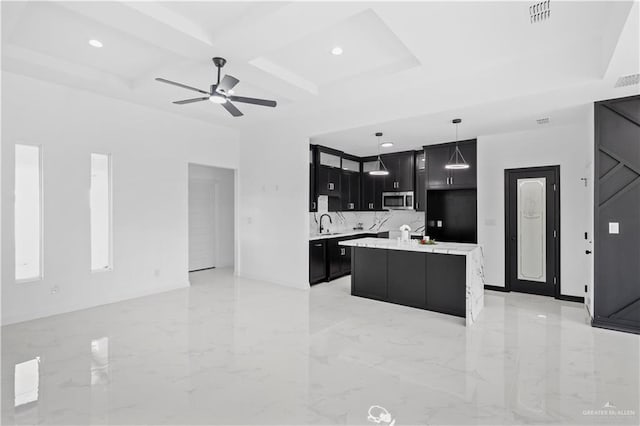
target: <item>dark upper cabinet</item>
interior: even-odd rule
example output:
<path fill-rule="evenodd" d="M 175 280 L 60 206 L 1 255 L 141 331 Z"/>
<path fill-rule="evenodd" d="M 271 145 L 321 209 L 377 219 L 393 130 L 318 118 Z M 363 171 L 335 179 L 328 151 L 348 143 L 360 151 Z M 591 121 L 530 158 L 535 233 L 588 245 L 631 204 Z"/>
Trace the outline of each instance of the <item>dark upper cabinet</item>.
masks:
<path fill-rule="evenodd" d="M 463 156 L 470 167 L 466 169 L 454 170 L 444 168 L 454 153 L 456 144 L 452 143 L 424 146 L 426 167 L 426 189 L 462 189 L 475 188 L 477 184 L 476 175 L 476 140 L 468 140 L 457 143 Z"/>
<path fill-rule="evenodd" d="M 356 210 L 360 210 L 361 190 L 361 177 L 360 172 L 356 172 L 343 170 L 342 174 L 341 189 L 341 206 L 343 211 Z"/>
<path fill-rule="evenodd" d="M 360 210 L 361 206 L 361 162 L 359 158 L 344 154 L 342 161 L 341 201 L 341 210 L 345 211 L 356 210 Z"/>
<path fill-rule="evenodd" d="M 381 156 L 383 162 L 390 174 L 384 177 L 384 191 L 414 191 L 414 167 L 415 157 L 413 152 L 403 152 L 401 153 L 386 154 Z"/>
<path fill-rule="evenodd" d="M 465 160 L 471 166 L 467 169 L 451 170 L 450 186 L 457 189 L 468 188 L 476 188 L 477 184 L 476 172 L 476 164 L 477 166 L 476 155 L 477 145 L 475 141 L 468 141 L 460 142 L 458 146 Z"/>
<path fill-rule="evenodd" d="M 414 205 L 416 211 L 424 211 L 426 204 L 426 163 L 424 151 L 420 151 L 416 153 L 416 159 L 415 164 L 416 168 L 415 177 L 416 180 L 415 185 L 415 207 Z"/>
<path fill-rule="evenodd" d="M 450 171 L 444 167 L 450 159 L 450 147 L 447 143 L 446 145 L 425 146 L 425 157 L 427 181 L 427 189 L 441 189 L 448 188 L 449 184 Z"/>
<path fill-rule="evenodd" d="M 317 191 L 319 195 L 326 195 L 332 197 L 340 197 L 341 193 L 341 183 L 342 171 L 341 169 L 320 165 L 318 168 L 318 178 Z"/>
<path fill-rule="evenodd" d="M 375 160 L 370 158 L 364 160 L 362 166 L 363 173 L 362 174 L 362 185 L 361 210 L 368 211 L 377 211 L 382 210 L 382 193 L 384 189 L 385 181 L 385 176 L 379 176 L 371 175 L 368 173 L 375 165 Z"/>
<path fill-rule="evenodd" d="M 316 179 L 316 150 L 314 146 L 310 146 L 309 155 L 309 212 L 317 212 L 317 202 Z"/>
<path fill-rule="evenodd" d="M 326 240 L 309 241 L 309 279 L 311 285 L 326 280 L 327 276 L 326 259 Z"/>

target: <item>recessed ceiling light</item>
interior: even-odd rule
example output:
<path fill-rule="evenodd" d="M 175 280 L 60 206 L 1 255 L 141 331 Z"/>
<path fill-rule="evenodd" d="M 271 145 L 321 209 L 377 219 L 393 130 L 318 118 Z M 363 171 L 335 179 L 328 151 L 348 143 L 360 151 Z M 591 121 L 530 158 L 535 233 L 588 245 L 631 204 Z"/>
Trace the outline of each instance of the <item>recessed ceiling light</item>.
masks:
<path fill-rule="evenodd" d="M 94 39 L 90 39 L 88 43 L 92 46 L 98 48 L 99 48 L 103 47 L 103 43 L 98 40 Z"/>
<path fill-rule="evenodd" d="M 339 46 L 335 46 L 331 51 L 332 54 L 338 56 L 343 54 L 343 49 Z"/>
<path fill-rule="evenodd" d="M 212 102 L 218 104 L 222 104 L 226 103 L 226 98 L 225 98 L 222 96 L 213 95 L 208 99 Z"/>
<path fill-rule="evenodd" d="M 380 146 L 385 148 L 392 147 L 394 144 L 391 142 L 383 142 L 385 143 L 381 143 Z"/>

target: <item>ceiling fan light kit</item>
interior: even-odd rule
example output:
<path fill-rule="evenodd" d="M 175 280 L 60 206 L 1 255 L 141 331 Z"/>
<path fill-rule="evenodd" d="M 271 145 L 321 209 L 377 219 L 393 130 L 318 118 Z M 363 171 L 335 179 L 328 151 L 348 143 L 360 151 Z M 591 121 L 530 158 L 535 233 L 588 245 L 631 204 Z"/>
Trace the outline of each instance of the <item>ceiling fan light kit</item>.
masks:
<path fill-rule="evenodd" d="M 234 93 L 233 89 L 239 82 L 239 80 L 227 74 L 221 79 L 221 68 L 227 63 L 226 59 L 219 57 L 214 57 L 212 60 L 217 69 L 217 80 L 216 84 L 211 85 L 209 91 L 207 91 L 183 84 L 162 78 L 156 78 L 156 81 L 180 87 L 189 90 L 198 92 L 207 96 L 177 101 L 173 101 L 174 104 L 181 105 L 209 100 L 213 103 L 220 104 L 234 117 L 242 116 L 244 114 L 230 101 L 270 107 L 274 107 L 277 105 L 276 101 L 238 96 L 231 95 Z"/>

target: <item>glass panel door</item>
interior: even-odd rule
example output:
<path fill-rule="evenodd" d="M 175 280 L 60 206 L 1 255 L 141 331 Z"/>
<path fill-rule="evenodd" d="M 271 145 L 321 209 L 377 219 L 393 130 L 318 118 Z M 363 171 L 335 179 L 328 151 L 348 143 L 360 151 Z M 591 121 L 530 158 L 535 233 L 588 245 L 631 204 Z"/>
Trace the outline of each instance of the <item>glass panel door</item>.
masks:
<path fill-rule="evenodd" d="M 518 249 L 517 270 L 517 276 L 519 280 L 546 282 L 546 242 L 546 177 L 526 178 L 517 180 L 517 245 Z"/>

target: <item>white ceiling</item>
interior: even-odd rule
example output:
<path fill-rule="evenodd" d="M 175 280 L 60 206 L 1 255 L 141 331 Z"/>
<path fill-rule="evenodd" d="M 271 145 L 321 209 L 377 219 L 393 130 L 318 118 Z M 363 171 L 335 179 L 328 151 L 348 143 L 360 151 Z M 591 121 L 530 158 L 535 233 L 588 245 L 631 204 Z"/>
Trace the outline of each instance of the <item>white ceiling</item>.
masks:
<path fill-rule="evenodd" d="M 551 2 L 552 14 L 550 20 L 531 25 L 527 2 L 109 2 L 2 2 L 2 69 L 242 130 L 283 127 L 314 136 L 313 140 L 364 155 L 374 130 L 383 130 L 402 148 L 452 139 L 450 119 L 457 115 L 464 119 L 460 130 L 469 136 L 527 125 L 540 115 L 555 114 L 552 124 L 574 116 L 570 109 L 601 96 L 612 97 L 638 92 L 637 87 L 613 90 L 613 83 L 620 75 L 639 72 L 638 2 Z M 238 103 L 245 116 L 233 119 L 223 108 L 208 102 L 179 106 L 170 101 L 193 97 L 189 91 L 155 82 L 157 76 L 205 89 L 215 80 L 212 56 L 225 56 L 229 62 L 223 70 L 239 79 L 237 95 L 276 99 L 280 105 L 273 109 Z M 344 54 L 336 57 L 329 53 L 333 45 L 343 46 Z M 92 37 L 105 43 L 97 50 L 86 43 Z"/>

